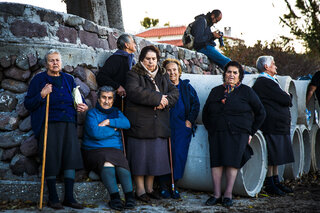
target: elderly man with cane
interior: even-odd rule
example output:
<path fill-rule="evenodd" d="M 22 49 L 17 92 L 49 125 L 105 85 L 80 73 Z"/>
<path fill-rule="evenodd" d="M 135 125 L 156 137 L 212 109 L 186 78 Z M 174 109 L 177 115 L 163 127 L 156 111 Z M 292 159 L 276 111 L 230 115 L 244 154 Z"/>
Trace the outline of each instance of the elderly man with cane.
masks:
<path fill-rule="evenodd" d="M 39 153 L 41 157 L 45 147 L 43 141 L 47 141 L 45 156 L 43 160 L 46 160 L 45 165 L 45 174 L 49 195 L 48 206 L 54 209 L 63 209 L 62 205 L 78 209 L 83 209 L 82 205 L 78 203 L 73 196 L 73 189 L 76 169 L 81 169 L 83 166 L 80 148 L 77 137 L 76 118 L 78 112 L 85 112 L 88 108 L 85 103 L 81 103 L 74 106 L 74 101 L 72 95 L 72 91 L 76 86 L 74 79 L 71 75 L 61 72 L 62 63 L 60 54 L 58 50 L 50 50 L 45 57 L 47 71 L 37 74 L 31 81 L 24 104 L 26 108 L 31 114 L 31 124 L 35 135 L 38 140 Z M 56 177 L 62 170 L 64 174 L 65 195 L 63 203 L 61 205 L 56 189 Z M 48 119 L 47 130 L 45 122 L 46 99 L 50 98 L 47 102 Z M 47 140 L 43 140 L 46 136 Z"/>

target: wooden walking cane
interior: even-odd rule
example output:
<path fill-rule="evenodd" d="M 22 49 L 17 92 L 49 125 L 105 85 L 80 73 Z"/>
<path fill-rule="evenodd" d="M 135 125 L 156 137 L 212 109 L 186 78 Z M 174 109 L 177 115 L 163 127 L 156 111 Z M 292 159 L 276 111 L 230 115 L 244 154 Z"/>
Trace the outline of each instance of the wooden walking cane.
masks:
<path fill-rule="evenodd" d="M 122 140 L 123 148 L 124 156 L 126 157 L 125 143 L 124 138 L 123 130 L 121 128 L 120 132 L 121 131 Z M 121 96 L 122 99 L 121 104 L 121 110 L 123 113 L 124 109 L 124 96 Z"/>
<path fill-rule="evenodd" d="M 173 171 L 174 173 L 173 169 L 172 154 L 171 143 L 171 139 L 169 136 L 168 141 L 169 148 L 170 164 L 171 174 L 172 188 L 172 192 L 174 195 L 175 191 L 174 179 L 173 175 L 174 177 Z"/>
<path fill-rule="evenodd" d="M 43 197 L 44 185 L 44 176 L 45 170 L 46 152 L 47 141 L 48 123 L 49 106 L 50 92 L 47 96 L 46 106 L 45 123 L 44 137 L 43 146 L 43 158 L 42 165 L 41 182 L 40 200 L 40 207 L 39 205 L 40 211 L 42 208 Z"/>

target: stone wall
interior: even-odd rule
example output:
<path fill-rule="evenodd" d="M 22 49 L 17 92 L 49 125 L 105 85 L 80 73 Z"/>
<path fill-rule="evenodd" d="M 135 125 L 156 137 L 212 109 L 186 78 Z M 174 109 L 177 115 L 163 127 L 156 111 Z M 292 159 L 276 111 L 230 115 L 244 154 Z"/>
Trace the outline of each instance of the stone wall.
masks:
<path fill-rule="evenodd" d="M 23 105 L 24 98 L 30 81 L 34 75 L 45 70 L 43 58 L 48 49 L 56 48 L 62 53 L 63 71 L 74 76 L 77 83 L 90 108 L 96 101 L 97 82 L 95 78 L 98 71 L 105 61 L 116 49 L 116 41 L 121 32 L 115 29 L 99 26 L 92 22 L 74 15 L 56 12 L 28 5 L 9 3 L 0 3 L 0 179 L 19 180 L 33 180 L 38 179 L 39 167 L 39 160 L 37 156 L 37 142 L 31 130 L 30 115 Z M 153 43 L 138 37 L 134 37 L 138 50 L 136 57 L 144 46 L 152 44 L 156 45 L 161 51 L 161 61 L 168 57 L 179 59 L 182 65 L 183 72 L 202 74 L 216 74 L 220 72 L 216 65 L 210 62 L 205 55 L 174 46 L 165 44 Z M 78 138 L 82 138 L 85 114 L 78 114 Z M 83 172 L 76 175 L 79 179 Z"/>

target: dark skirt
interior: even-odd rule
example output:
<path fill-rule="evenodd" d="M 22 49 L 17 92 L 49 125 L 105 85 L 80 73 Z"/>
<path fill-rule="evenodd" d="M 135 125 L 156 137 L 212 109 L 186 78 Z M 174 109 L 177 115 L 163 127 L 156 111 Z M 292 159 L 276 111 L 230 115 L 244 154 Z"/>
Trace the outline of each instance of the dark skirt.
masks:
<path fill-rule="evenodd" d="M 90 171 L 92 171 L 91 170 L 100 175 L 100 174 L 105 162 L 109 162 L 115 166 L 121 167 L 126 169 L 129 170 L 128 162 L 124 155 L 122 150 L 114 148 L 100 148 L 98 149 L 87 150 L 83 149 L 82 150 L 85 166 L 85 168 Z"/>
<path fill-rule="evenodd" d="M 248 144 L 249 134 L 244 133 L 232 134 L 228 131 L 218 131 L 220 132 L 215 132 L 211 135 L 209 133 L 209 138 L 210 160 L 211 167 L 220 167 L 222 166 L 227 167 L 241 168 L 251 157 L 253 153 L 251 148 Z"/>
<path fill-rule="evenodd" d="M 46 155 L 45 176 L 55 176 L 59 175 L 62 170 L 75 169 L 83 169 L 83 163 L 80 149 L 80 145 L 78 141 L 76 124 L 69 122 L 49 122 L 48 125 L 47 144 L 46 151 Z M 38 144 L 39 149 L 38 149 L 41 160 L 42 158 L 43 148 L 44 128 L 42 128 L 39 139 Z"/>
<path fill-rule="evenodd" d="M 264 134 L 263 134 L 265 138 L 268 152 L 268 165 L 271 166 L 281 165 L 294 162 L 294 156 L 292 147 L 291 143 L 291 139 L 289 134 L 287 135 Z"/>
<path fill-rule="evenodd" d="M 167 139 L 163 138 L 147 139 L 140 139 L 128 137 L 128 156 L 129 164 L 131 171 L 132 175 L 142 176 L 146 175 L 151 176 L 157 176 L 166 174 L 170 173 L 170 167 L 168 149 L 168 143 Z"/>

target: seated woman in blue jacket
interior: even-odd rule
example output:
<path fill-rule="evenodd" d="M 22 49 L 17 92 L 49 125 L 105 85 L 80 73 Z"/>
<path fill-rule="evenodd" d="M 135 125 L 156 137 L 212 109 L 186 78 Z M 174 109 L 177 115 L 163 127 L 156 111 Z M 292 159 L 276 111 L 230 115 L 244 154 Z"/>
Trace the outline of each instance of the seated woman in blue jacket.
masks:
<path fill-rule="evenodd" d="M 103 86 L 98 91 L 98 101 L 95 108 L 89 110 L 86 117 L 84 137 L 82 146 L 85 165 L 88 170 L 92 170 L 99 174 L 103 183 L 107 189 L 110 195 L 110 199 L 109 206 L 113 209 L 122 211 L 123 208 L 134 208 L 136 204 L 133 195 L 133 190 L 131 178 L 131 174 L 129 169 L 128 162 L 123 152 L 122 138 L 120 129 L 129 129 L 130 125 L 129 120 L 115 107 L 113 107 L 115 96 L 115 90 L 109 86 Z M 121 201 L 117 184 L 116 175 L 117 175 L 125 195 L 125 204 Z"/>

